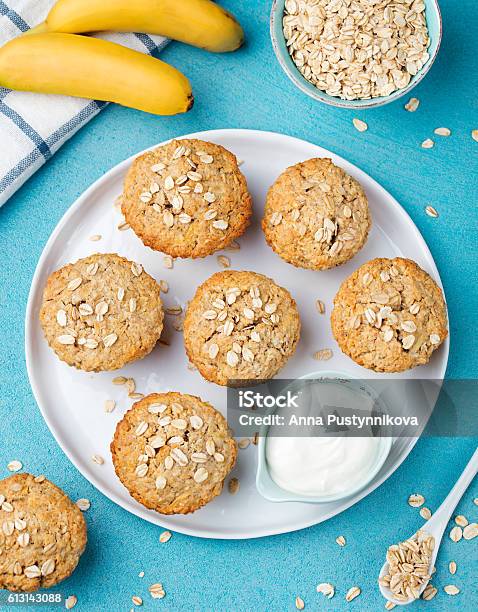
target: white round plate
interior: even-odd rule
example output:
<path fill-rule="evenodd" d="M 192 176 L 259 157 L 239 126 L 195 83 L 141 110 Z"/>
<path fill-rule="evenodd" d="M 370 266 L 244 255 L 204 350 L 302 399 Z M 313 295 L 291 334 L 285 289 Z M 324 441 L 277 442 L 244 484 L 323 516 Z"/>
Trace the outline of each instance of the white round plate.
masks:
<path fill-rule="evenodd" d="M 116 424 L 131 404 L 124 387 L 111 384 L 113 377 L 121 374 L 135 379 L 138 391 L 144 393 L 174 390 L 197 395 L 224 412 L 226 403 L 226 389 L 204 381 L 197 371 L 189 371 L 181 334 L 172 328 L 172 317 L 168 316 L 162 337 L 170 346 L 159 344 L 149 356 L 118 371 L 95 374 L 78 371 L 59 361 L 44 339 L 38 318 L 43 287 L 49 274 L 63 265 L 96 252 L 116 252 L 143 265 L 146 271 L 157 279 L 166 279 L 171 288 L 164 298 L 165 305 L 185 305 L 199 284 L 220 268 L 215 255 L 199 260 L 176 260 L 173 269 L 164 268 L 162 254 L 146 248 L 131 230 L 119 231 L 120 215 L 112 205 L 122 190 L 122 181 L 132 158 L 117 165 L 86 190 L 65 214 L 48 241 L 37 266 L 30 292 L 26 315 L 26 362 L 32 389 L 44 418 L 60 446 L 83 475 L 106 496 L 129 511 L 149 521 L 178 532 L 203 537 L 235 539 L 257 537 L 292 531 L 318 523 L 344 510 L 372 491 L 396 469 L 412 449 L 416 439 L 396 439 L 385 466 L 367 488 L 346 501 L 319 505 L 295 503 L 274 504 L 262 498 L 255 488 L 256 446 L 240 451 L 234 474 L 240 480 L 240 491 L 234 495 L 229 494 L 226 487 L 222 494 L 204 508 L 188 516 L 163 516 L 145 508 L 131 498 L 114 473 L 109 448 Z M 241 250 L 226 252 L 232 268 L 259 271 L 290 290 L 298 304 L 303 326 L 302 338 L 296 353 L 279 375 L 283 378 L 294 378 L 320 369 L 321 364 L 311 357 L 320 348 L 331 347 L 335 355 L 323 368 L 348 372 L 358 377 L 374 377 L 373 373 L 358 366 L 341 353 L 332 337 L 329 320 L 333 297 L 343 279 L 364 262 L 375 257 L 405 256 L 414 260 L 440 283 L 439 275 L 426 243 L 408 215 L 385 190 L 366 174 L 345 160 L 316 145 L 281 134 L 241 129 L 225 129 L 187 135 L 223 145 L 244 160 L 241 169 L 246 176 L 254 202 L 254 221 L 240 241 Z M 367 193 L 373 219 L 373 225 L 367 244 L 352 261 L 336 269 L 320 272 L 297 269 L 281 260 L 265 243 L 260 223 L 267 189 L 286 167 L 310 157 L 328 157 L 361 182 Z M 408 373 L 407 377 L 442 379 L 446 371 L 448 340 L 434 355 L 430 363 Z M 107 415 L 102 408 L 106 399 L 116 399 L 117 407 Z M 317 314 L 315 302 L 318 297 L 326 303 L 326 317 Z M 91 458 L 95 453 L 105 459 L 104 465 L 95 464 Z M 96 234 L 103 236 L 99 242 L 91 242 L 89 237 Z"/>

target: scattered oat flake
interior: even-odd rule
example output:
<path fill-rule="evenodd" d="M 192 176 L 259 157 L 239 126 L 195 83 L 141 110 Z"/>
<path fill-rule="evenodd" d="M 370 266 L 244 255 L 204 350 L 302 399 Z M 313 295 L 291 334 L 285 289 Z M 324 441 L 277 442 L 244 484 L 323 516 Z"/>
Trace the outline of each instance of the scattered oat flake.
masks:
<path fill-rule="evenodd" d="M 165 594 L 164 588 L 163 587 L 161 583 L 155 583 L 150 586 L 149 589 L 150 594 L 153 599 L 160 599 L 164 598 Z"/>
<path fill-rule="evenodd" d="M 23 468 L 23 463 L 17 460 L 13 460 L 8 463 L 7 468 L 10 472 L 17 472 Z"/>
<path fill-rule="evenodd" d="M 437 135 L 447 137 L 451 135 L 451 131 L 449 128 L 443 127 L 439 127 L 434 130 L 434 133 Z"/>
<path fill-rule="evenodd" d="M 246 449 L 250 444 L 250 439 L 248 438 L 243 438 L 239 441 L 238 445 L 240 449 Z"/>
<path fill-rule="evenodd" d="M 341 535 L 336 538 L 336 542 L 339 546 L 344 547 L 346 544 L 346 540 L 344 536 Z"/>
<path fill-rule="evenodd" d="M 450 573 L 450 574 L 454 575 L 456 573 L 457 569 L 457 565 L 455 561 L 450 561 L 448 568 Z"/>
<path fill-rule="evenodd" d="M 114 378 L 113 378 L 112 382 L 116 385 L 122 385 L 126 383 L 127 382 L 127 378 L 123 376 L 119 376 Z"/>
<path fill-rule="evenodd" d="M 300 596 L 297 596 L 295 600 L 295 603 L 296 609 L 301 610 L 303 610 L 305 606 L 305 604 L 303 600 Z"/>
<path fill-rule="evenodd" d="M 437 218 L 439 215 L 439 214 L 435 208 L 429 205 L 425 207 L 425 211 L 427 215 L 433 218 Z"/>
<path fill-rule="evenodd" d="M 174 261 L 171 255 L 165 255 L 163 258 L 163 263 L 164 267 L 168 269 L 172 269 L 174 264 Z"/>
<path fill-rule="evenodd" d="M 76 503 L 77 507 L 82 511 L 87 511 L 91 506 L 91 504 L 89 500 L 85 498 L 81 498 L 76 501 Z"/>
<path fill-rule="evenodd" d="M 463 536 L 465 540 L 469 540 L 473 539 L 478 536 L 478 523 L 472 523 L 468 525 L 463 529 Z"/>
<path fill-rule="evenodd" d="M 361 590 L 359 587 L 355 586 L 349 589 L 345 597 L 346 601 L 350 602 L 361 594 Z"/>
<path fill-rule="evenodd" d="M 472 129 L 471 135 L 473 139 L 474 140 L 478 142 L 478 129 L 474 129 L 473 131 Z"/>
<path fill-rule="evenodd" d="M 143 578 L 145 576 L 145 572 L 144 571 L 140 571 L 138 575 L 139 578 Z"/>
<path fill-rule="evenodd" d="M 415 98 L 411 98 L 408 102 L 404 107 L 408 112 L 415 112 L 418 108 L 420 103 L 419 99 Z"/>
<path fill-rule="evenodd" d="M 133 596 L 132 599 L 133 604 L 136 606 L 141 606 L 143 602 L 142 598 L 138 596 Z"/>
<path fill-rule="evenodd" d="M 463 536 L 463 531 L 461 527 L 457 526 L 456 526 L 451 529 L 449 536 L 452 541 L 456 543 L 457 542 L 461 540 Z"/>
<path fill-rule="evenodd" d="M 316 588 L 317 592 L 322 594 L 329 599 L 333 597 L 335 593 L 335 589 L 333 585 L 329 583 L 322 583 L 316 586 Z"/>
<path fill-rule="evenodd" d="M 228 487 L 229 493 L 234 494 L 238 493 L 239 487 L 239 480 L 234 477 L 229 480 Z"/>
<path fill-rule="evenodd" d="M 449 595 L 454 596 L 460 593 L 460 589 L 454 585 L 450 584 L 452 585 L 447 585 L 444 587 L 444 591 Z"/>
<path fill-rule="evenodd" d="M 324 361 L 332 359 L 333 353 L 331 349 L 321 349 L 323 350 L 316 351 L 313 356 L 315 360 Z"/>
<path fill-rule="evenodd" d="M 163 531 L 160 535 L 159 539 L 160 543 L 166 543 L 171 539 L 172 535 L 170 531 Z"/>
<path fill-rule="evenodd" d="M 454 520 L 457 525 L 461 527 L 465 527 L 467 526 L 469 522 L 464 515 L 457 515 Z"/>
<path fill-rule="evenodd" d="M 412 507 L 413 507 L 417 508 L 421 506 L 425 503 L 425 499 L 422 495 L 418 494 L 413 494 L 409 496 L 408 500 L 408 504 Z"/>
<path fill-rule="evenodd" d="M 230 267 L 231 263 L 230 259 L 227 257 L 223 255 L 219 255 L 217 258 L 217 260 L 218 264 L 224 268 L 226 268 Z"/>
<path fill-rule="evenodd" d="M 390 601 L 387 601 L 384 606 L 386 610 L 391 610 L 396 607 L 396 604 Z"/>
<path fill-rule="evenodd" d="M 111 399 L 109 399 L 104 402 L 104 411 L 107 413 L 111 413 L 115 408 L 116 403 L 115 400 Z"/>
<path fill-rule="evenodd" d="M 180 305 L 176 305 L 171 307 L 165 308 L 165 313 L 169 315 L 177 316 L 181 314 L 182 312 L 182 308 Z"/>
<path fill-rule="evenodd" d="M 365 132 L 368 128 L 368 124 L 363 121 L 357 118 L 353 118 L 353 124 L 356 129 L 360 132 Z"/>
<path fill-rule="evenodd" d="M 434 144 L 435 144 L 433 140 L 428 138 L 421 143 L 421 147 L 425 149 L 429 149 L 433 148 Z"/>
<path fill-rule="evenodd" d="M 130 224 L 126 222 L 121 222 L 117 227 L 118 230 L 121 231 L 125 231 L 130 229 Z"/>
<path fill-rule="evenodd" d="M 100 234 L 96 234 L 89 237 L 89 240 L 94 242 L 98 241 L 102 239 L 102 236 Z"/>
<path fill-rule="evenodd" d="M 431 510 L 425 506 L 421 508 L 419 512 L 421 517 L 426 520 L 428 520 L 431 518 L 432 514 Z"/>
<path fill-rule="evenodd" d="M 65 608 L 69 610 L 73 608 L 77 603 L 78 600 L 76 596 L 74 595 L 70 595 L 65 601 Z"/>
<path fill-rule="evenodd" d="M 96 455 L 92 455 L 92 461 L 97 464 L 100 465 L 104 464 L 104 460 L 101 456 L 94 454 Z"/>
<path fill-rule="evenodd" d="M 425 587 L 425 588 L 422 595 L 422 599 L 428 601 L 434 598 L 438 592 L 436 588 L 430 583 Z"/>
<path fill-rule="evenodd" d="M 320 314 L 324 314 L 325 312 L 325 306 L 324 302 L 318 299 L 317 301 L 316 299 L 316 306 L 317 310 Z"/>
<path fill-rule="evenodd" d="M 240 244 L 237 240 L 233 240 L 229 245 L 225 247 L 225 250 L 230 251 L 235 251 L 240 250 Z"/>

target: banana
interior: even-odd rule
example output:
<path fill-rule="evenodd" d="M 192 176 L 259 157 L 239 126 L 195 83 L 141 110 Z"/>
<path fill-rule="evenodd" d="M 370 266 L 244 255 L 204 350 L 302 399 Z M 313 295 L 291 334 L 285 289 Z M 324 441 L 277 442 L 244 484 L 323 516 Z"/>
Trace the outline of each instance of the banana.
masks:
<path fill-rule="evenodd" d="M 47 32 L 82 33 L 105 30 L 140 32 L 161 35 L 215 52 L 232 51 L 240 47 L 244 39 L 243 30 L 232 14 L 210 0 L 58 0 L 46 18 L 46 22 L 34 28 L 33 32 Z"/>
<path fill-rule="evenodd" d="M 154 114 L 171 115 L 188 111 L 193 106 L 193 97 L 188 79 L 180 72 L 168 64 L 152 57 L 111 42 L 95 38 L 59 33 L 48 33 L 17 37 L 0 48 L 0 86 L 18 90 L 67 95 L 114 102 Z"/>

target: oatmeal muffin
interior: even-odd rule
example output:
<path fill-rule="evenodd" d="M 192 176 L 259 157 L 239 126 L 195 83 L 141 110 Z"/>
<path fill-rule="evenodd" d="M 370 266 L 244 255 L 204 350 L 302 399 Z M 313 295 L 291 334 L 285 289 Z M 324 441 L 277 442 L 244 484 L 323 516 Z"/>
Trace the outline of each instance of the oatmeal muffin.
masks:
<path fill-rule="evenodd" d="M 126 220 L 145 245 L 174 257 L 191 258 L 203 257 L 225 247 L 244 232 L 250 221 L 252 204 L 245 179 L 238 167 L 236 156 L 221 146 L 200 140 L 184 139 L 172 141 L 136 158 L 126 176 L 122 201 L 122 211 Z"/>
<path fill-rule="evenodd" d="M 187 310 L 184 322 L 184 336 L 187 355 L 205 379 L 221 385 L 240 386 L 255 381 L 259 382 L 273 377 L 295 351 L 300 335 L 300 320 L 296 304 L 288 291 L 274 283 L 270 278 L 254 272 L 244 271 L 225 271 L 215 273 L 199 287 Z"/>
<path fill-rule="evenodd" d="M 173 392 L 149 395 L 134 404 L 118 424 L 111 445 L 111 451 L 116 474 L 128 491 L 139 503 L 162 514 L 185 514 L 193 512 L 206 504 L 221 493 L 225 478 L 234 466 L 237 452 L 236 444 L 229 431 L 227 423 L 223 416 L 209 404 L 194 396 Z"/>
<path fill-rule="evenodd" d="M 331 320 L 333 333 L 342 351 L 360 365 L 378 372 L 400 372 L 428 362 L 434 350 L 438 348 L 447 336 L 447 312 L 442 292 L 433 279 L 412 260 L 400 258 L 391 259 L 379 258 L 365 263 L 343 282 L 335 297 Z"/>
<path fill-rule="evenodd" d="M 62 361 L 85 371 L 100 371 L 117 369 L 132 361 L 142 358 L 152 350 L 160 336 L 163 325 L 163 313 L 159 286 L 154 279 L 144 272 L 141 265 L 130 261 L 116 254 L 95 254 L 53 272 L 48 279 L 43 295 L 43 301 L 40 313 L 40 321 L 48 343 Z"/>
<path fill-rule="evenodd" d="M 267 195 L 262 226 L 267 243 L 281 258 L 297 267 L 319 270 L 333 268 L 351 259 L 365 244 L 371 223 L 366 195 L 360 184 L 343 170 L 333 164 L 329 158 L 314 158 L 297 164 L 286 169 L 270 188 Z"/>
<path fill-rule="evenodd" d="M 87 537 L 85 521 L 80 510 L 61 489 L 50 482 L 43 476 L 34 477 L 32 474 L 20 473 L 0 481 L 0 588 L 15 591 L 31 592 L 41 588 L 50 588 L 71 575 L 77 565 L 86 545 Z"/>

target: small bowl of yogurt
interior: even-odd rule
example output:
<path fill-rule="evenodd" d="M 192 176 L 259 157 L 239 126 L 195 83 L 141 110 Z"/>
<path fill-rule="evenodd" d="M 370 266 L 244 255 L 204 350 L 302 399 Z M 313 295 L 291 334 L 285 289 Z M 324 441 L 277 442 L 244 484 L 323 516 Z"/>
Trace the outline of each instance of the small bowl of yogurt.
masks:
<path fill-rule="evenodd" d="M 321 426 L 311 425 L 311 435 L 307 435 L 307 429 L 300 427 L 300 436 L 293 435 L 295 429 L 274 429 L 274 424 L 261 429 L 258 445 L 258 462 L 256 485 L 260 494 L 271 502 L 292 502 L 321 503 L 334 502 L 351 496 L 367 486 L 379 472 L 386 460 L 392 445 L 392 437 L 385 435 L 375 436 L 373 430 L 365 431 L 363 436 L 352 435 L 350 428 L 338 426 L 332 434 L 326 424 L 321 435 Z M 366 414 L 378 408 L 386 413 L 386 408 L 373 389 L 348 374 L 322 371 L 304 376 L 285 388 L 284 393 L 301 388 L 300 409 L 296 412 L 293 408 L 293 414 L 306 421 L 317 418 L 317 405 L 341 406 L 347 409 L 359 406 L 362 413 Z M 288 409 L 279 409 L 273 413 L 288 422 L 291 414 Z M 308 380 L 312 381 L 309 386 L 302 383 Z M 312 384 L 316 379 L 320 384 Z"/>

